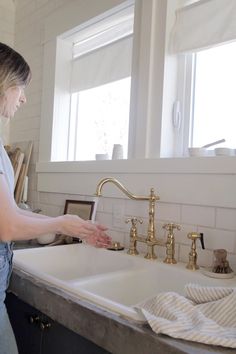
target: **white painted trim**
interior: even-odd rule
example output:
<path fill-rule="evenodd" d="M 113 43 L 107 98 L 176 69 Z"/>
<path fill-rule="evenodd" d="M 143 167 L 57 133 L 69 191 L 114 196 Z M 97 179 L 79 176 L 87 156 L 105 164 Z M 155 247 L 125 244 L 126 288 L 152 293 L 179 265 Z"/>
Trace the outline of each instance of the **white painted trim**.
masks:
<path fill-rule="evenodd" d="M 63 6 L 59 8 L 48 16 L 45 21 L 44 42 L 54 40 L 58 36 L 63 34 L 63 37 L 68 37 L 71 33 L 71 29 L 78 28 L 82 29 L 84 23 L 88 26 L 88 21 L 93 21 L 93 18 L 96 16 L 98 21 L 104 17 L 104 13 L 106 13 L 106 16 L 110 14 L 110 9 L 117 6 L 117 10 L 126 7 L 133 5 L 133 0 L 109 0 L 109 5 L 107 1 L 103 2 L 99 1 L 95 2 L 92 2 L 91 6 L 85 2 L 85 7 L 81 1 L 74 0 L 73 2 L 67 3 Z"/>
<path fill-rule="evenodd" d="M 36 172 L 41 173 L 110 173 L 114 173 L 131 174 L 136 173 L 145 174 L 167 174 L 165 173 L 174 174 L 201 174 L 205 175 L 208 174 L 212 175 L 216 174 L 231 175 L 236 175 L 236 157 L 227 157 L 229 156 L 222 157 L 219 156 L 215 157 L 200 157 L 178 158 L 139 159 L 119 160 L 89 161 L 57 162 L 38 162 L 36 168 Z"/>
<path fill-rule="evenodd" d="M 145 195 L 149 194 L 150 188 L 154 187 L 162 202 L 190 205 L 198 205 L 215 207 L 236 208 L 236 168 L 235 157 L 198 157 L 194 158 L 166 158 L 147 160 L 148 159 L 137 160 L 99 161 L 95 163 L 93 161 L 79 162 L 58 162 L 52 163 L 42 162 L 37 164 L 38 180 L 38 191 L 52 193 L 63 193 L 89 195 L 94 195 L 98 181 L 105 176 L 112 176 L 118 179 L 133 193 L 139 195 Z M 107 197 L 126 198 L 114 185 L 109 184 L 104 187 L 104 195 Z"/>

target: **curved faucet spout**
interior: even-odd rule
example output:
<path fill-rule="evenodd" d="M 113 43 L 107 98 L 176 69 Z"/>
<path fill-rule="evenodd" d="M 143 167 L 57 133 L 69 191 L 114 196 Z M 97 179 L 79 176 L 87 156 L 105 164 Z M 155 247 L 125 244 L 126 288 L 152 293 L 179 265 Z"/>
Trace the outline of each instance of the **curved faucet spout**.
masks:
<path fill-rule="evenodd" d="M 114 184 L 127 196 L 131 199 L 138 200 L 150 200 L 150 196 L 138 196 L 133 194 L 128 190 L 124 187 L 125 186 L 118 181 L 118 180 L 113 177 L 106 177 L 102 179 L 98 183 L 96 191 L 96 196 L 101 196 L 102 194 L 102 189 L 104 185 L 105 184 L 109 182 Z M 156 201 L 158 199 L 160 198 L 157 196 L 155 196 Z"/>
<path fill-rule="evenodd" d="M 150 189 L 150 196 L 138 196 L 133 194 L 126 188 L 118 180 L 113 177 L 105 177 L 99 181 L 96 191 L 96 196 L 101 196 L 102 189 L 104 185 L 109 182 L 115 184 L 125 195 L 134 200 L 149 201 L 149 216 L 147 236 L 145 238 L 139 236 L 135 237 L 135 242 L 139 241 L 147 244 L 148 251 L 145 258 L 152 259 L 156 258 L 154 251 L 154 247 L 161 242 L 156 239 L 155 222 L 154 223 L 155 217 L 155 202 L 160 199 L 159 196 L 154 193 L 154 188 Z M 134 254 L 136 253 L 131 253 Z"/>

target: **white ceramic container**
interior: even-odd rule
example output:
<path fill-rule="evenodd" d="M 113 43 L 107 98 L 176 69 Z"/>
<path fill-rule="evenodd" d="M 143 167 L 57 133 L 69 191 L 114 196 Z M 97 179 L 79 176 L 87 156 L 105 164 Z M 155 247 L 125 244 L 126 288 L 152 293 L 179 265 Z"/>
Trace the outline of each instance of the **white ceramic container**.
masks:
<path fill-rule="evenodd" d="M 220 148 L 216 148 L 214 149 L 216 157 L 217 156 L 234 156 L 235 154 L 235 153 L 234 149 L 229 148 L 225 147 L 218 147 Z"/>
<path fill-rule="evenodd" d="M 123 146 L 120 144 L 114 144 L 113 146 L 112 159 L 115 160 L 119 159 L 123 159 Z"/>
<path fill-rule="evenodd" d="M 206 148 L 198 147 L 190 147 L 192 148 L 188 148 L 189 156 L 193 157 L 202 156 L 208 156 L 208 150 Z"/>
<path fill-rule="evenodd" d="M 108 154 L 106 153 L 102 154 L 96 154 L 95 156 L 96 160 L 108 160 L 109 158 Z"/>
<path fill-rule="evenodd" d="M 46 234 L 41 236 L 40 235 L 37 239 L 37 242 L 40 244 L 47 244 L 52 243 L 55 239 L 55 234 Z"/>

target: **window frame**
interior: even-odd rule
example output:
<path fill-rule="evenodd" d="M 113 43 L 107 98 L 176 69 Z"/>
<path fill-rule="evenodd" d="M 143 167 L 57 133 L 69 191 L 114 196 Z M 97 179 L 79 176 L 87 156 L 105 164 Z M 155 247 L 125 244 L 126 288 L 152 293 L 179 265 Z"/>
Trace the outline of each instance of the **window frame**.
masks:
<path fill-rule="evenodd" d="M 147 3 L 143 0 L 135 0 L 134 38 L 132 68 L 130 123 L 129 142 L 129 154 L 128 158 L 158 158 L 160 155 L 161 127 L 162 98 L 163 92 L 163 70 L 165 55 L 165 23 L 162 23 L 166 13 L 166 3 L 152 0 Z M 71 28 L 78 26 L 79 20 L 74 18 L 74 24 L 70 16 L 71 21 L 59 23 L 58 17 L 66 18 L 62 8 L 59 12 L 52 15 L 46 20 L 44 50 L 43 82 L 42 111 L 39 150 L 39 161 L 48 161 L 50 164 L 51 154 L 51 144 L 53 133 L 53 127 L 52 118 L 59 114 L 61 106 L 65 110 L 66 105 L 68 108 L 68 98 L 65 105 L 62 95 L 55 95 L 55 82 L 59 88 L 61 83 L 65 81 L 65 77 L 58 75 L 65 66 L 64 62 L 70 60 L 69 50 L 63 52 L 64 57 L 64 61 L 58 64 L 55 71 L 55 62 L 57 58 L 57 47 L 65 43 L 65 35 L 71 33 Z M 73 3 L 67 7 L 67 11 L 72 14 L 80 12 L 75 8 L 79 4 Z M 127 6 L 133 3 L 133 0 L 128 0 L 118 6 Z M 154 41 L 160 42 L 160 46 L 153 51 L 153 45 Z M 84 19 L 80 21 L 82 27 L 84 23 L 89 23 L 90 18 Z M 101 17 L 110 12 L 107 10 L 97 16 L 97 18 Z M 62 144 L 60 140 L 55 144 L 59 149 Z M 62 131 L 68 128 L 62 124 Z M 160 62 L 162 66 L 157 66 L 155 62 Z M 160 19 L 160 21 L 154 21 L 154 19 Z M 62 33 L 66 33 L 63 38 Z"/>
<path fill-rule="evenodd" d="M 180 112 L 181 116 L 180 121 L 180 128 L 175 131 L 176 149 L 176 153 L 175 151 L 177 157 L 188 157 L 188 147 L 192 146 L 193 118 L 193 101 L 194 93 L 195 73 L 195 69 L 196 55 L 188 53 L 189 54 L 182 54 L 178 55 L 178 69 L 177 90 L 176 101 L 180 101 Z"/>
<path fill-rule="evenodd" d="M 164 140 L 167 145 L 171 142 L 167 137 L 162 136 L 162 122 L 165 83 L 164 76 L 168 68 L 166 61 L 166 26 L 167 2 L 160 0 L 136 0 L 134 29 L 135 35 L 134 41 L 132 73 L 133 79 L 131 86 L 131 114 L 130 119 L 133 131 L 129 144 L 130 155 L 128 160 L 79 162 L 50 162 L 52 132 L 53 124 L 52 117 L 58 110 L 54 97 L 55 90 L 54 86 L 56 73 L 55 68 L 57 37 L 66 31 L 70 32 L 70 28 L 89 21 L 91 14 L 79 11 L 78 2 L 73 2 L 64 7 L 60 8 L 48 17 L 45 23 L 42 104 L 42 110 L 39 149 L 39 161 L 35 167 L 38 174 L 38 190 L 46 192 L 73 193 L 86 193 L 86 187 L 88 195 L 93 192 L 92 186 L 105 174 L 113 174 L 118 177 L 121 173 L 126 181 L 133 183 L 134 174 L 138 185 L 144 184 L 140 182 L 145 176 L 145 187 L 154 181 L 154 176 L 166 174 L 173 176 L 180 176 L 191 175 L 199 173 L 204 175 L 223 174 L 236 174 L 234 157 L 228 158 L 180 158 L 159 158 L 162 144 Z M 170 188 L 166 190 L 164 201 L 170 201 L 174 191 Z M 108 10 L 105 4 L 96 14 L 98 16 Z M 118 0 L 112 0 L 112 5 L 117 6 L 123 3 Z M 176 202 L 182 201 L 181 196 L 171 201 Z M 183 183 L 183 188 L 178 188 L 182 193 L 187 183 Z M 87 182 L 80 185 L 81 178 Z M 234 204 L 230 202 L 223 205 L 229 206 Z M 69 183 L 70 177 L 75 182 Z M 186 195 L 186 200 L 191 201 Z M 158 46 L 153 45 L 158 42 Z"/>

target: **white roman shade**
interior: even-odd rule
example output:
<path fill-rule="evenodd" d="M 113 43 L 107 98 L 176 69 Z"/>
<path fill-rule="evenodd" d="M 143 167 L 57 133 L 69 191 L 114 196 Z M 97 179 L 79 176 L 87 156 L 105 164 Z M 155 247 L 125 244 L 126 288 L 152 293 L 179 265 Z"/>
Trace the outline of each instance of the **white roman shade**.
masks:
<path fill-rule="evenodd" d="M 71 80 L 71 92 L 76 92 L 99 86 L 104 84 L 122 79 L 131 76 L 132 45 L 133 39 L 132 35 L 118 40 L 117 41 L 80 56 L 73 61 Z"/>
<path fill-rule="evenodd" d="M 176 11 L 176 21 L 171 34 L 170 43 L 170 52 L 174 54 L 179 53 L 194 52 L 226 42 L 236 40 L 236 0 L 201 0 L 193 4 L 182 8 Z"/>
<path fill-rule="evenodd" d="M 134 1 L 130 0 L 125 7 L 120 8 L 115 12 L 85 27 L 73 35 L 73 54 L 71 76 L 71 92 L 73 93 L 103 85 L 107 83 L 120 80 L 127 77 L 131 76 L 132 49 L 133 39 L 134 9 Z"/>

